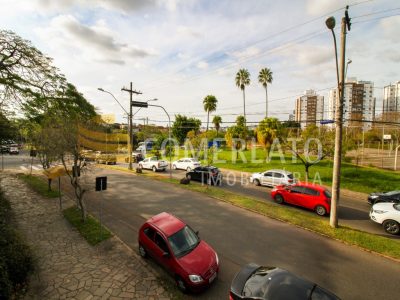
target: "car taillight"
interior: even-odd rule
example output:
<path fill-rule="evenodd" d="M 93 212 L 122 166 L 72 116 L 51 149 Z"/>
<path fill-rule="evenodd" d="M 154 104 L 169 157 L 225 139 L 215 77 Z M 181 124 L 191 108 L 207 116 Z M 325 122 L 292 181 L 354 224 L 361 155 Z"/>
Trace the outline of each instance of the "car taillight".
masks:
<path fill-rule="evenodd" d="M 234 300 L 234 297 L 233 299 L 231 292 L 229 295 L 229 300 Z"/>
<path fill-rule="evenodd" d="M 325 202 L 329 204 L 331 203 L 331 199 L 329 198 L 325 198 Z"/>

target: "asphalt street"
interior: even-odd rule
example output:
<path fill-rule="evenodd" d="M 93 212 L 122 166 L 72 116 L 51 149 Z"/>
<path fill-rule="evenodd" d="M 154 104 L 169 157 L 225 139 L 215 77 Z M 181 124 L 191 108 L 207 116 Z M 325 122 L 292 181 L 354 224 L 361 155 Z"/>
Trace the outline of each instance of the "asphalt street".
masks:
<path fill-rule="evenodd" d="M 278 266 L 315 282 L 335 293 L 343 299 L 398 299 L 400 288 L 396 279 L 400 277 L 400 263 L 324 237 L 291 225 L 267 218 L 214 199 L 199 193 L 191 192 L 170 184 L 118 171 L 98 169 L 81 181 L 90 191 L 86 194 L 89 210 L 99 217 L 101 212 L 101 221 L 132 248 L 137 250 L 137 233 L 140 226 L 148 218 L 163 211 L 168 211 L 183 219 L 195 229 L 200 231 L 200 236 L 210 244 L 219 254 L 221 262 L 221 270 L 219 278 L 211 288 L 200 294 L 189 296 L 194 299 L 227 299 L 231 280 L 242 265 L 252 261 L 261 265 Z M 94 192 L 94 176 L 108 176 L 108 190 L 103 192 Z M 163 269 L 158 271 L 164 274 Z"/>
<path fill-rule="evenodd" d="M 369 217 L 369 213 L 371 206 L 367 203 L 367 199 L 357 199 L 341 194 L 338 212 L 339 220 L 340 224 L 364 231 L 394 239 L 400 239 L 400 236 L 394 236 L 386 233 L 379 224 L 371 222 Z M 229 171 L 229 176 L 227 170 L 223 170 L 222 172 L 224 176 L 223 184 L 220 188 L 242 195 L 256 197 L 258 200 L 274 202 L 270 194 L 271 188 L 264 186 L 255 186 L 249 182 L 248 178 L 244 175 L 247 173 L 241 173 L 237 171 Z M 185 177 L 186 171 L 182 170 L 172 170 L 172 177 L 178 179 Z M 169 169 L 165 172 L 158 172 L 157 174 L 165 176 L 169 176 Z M 119 166 L 128 168 L 128 164 L 119 164 Z M 315 213 L 311 211 L 302 210 L 311 214 Z M 146 170 L 143 172 L 151 172 L 150 170 Z M 132 166 L 136 167 L 136 163 Z"/>

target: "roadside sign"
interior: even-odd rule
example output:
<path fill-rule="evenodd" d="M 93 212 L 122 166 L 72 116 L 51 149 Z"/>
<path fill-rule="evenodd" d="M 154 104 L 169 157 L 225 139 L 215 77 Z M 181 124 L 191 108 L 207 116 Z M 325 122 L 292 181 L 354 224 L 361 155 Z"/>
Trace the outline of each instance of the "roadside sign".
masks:
<path fill-rule="evenodd" d="M 148 107 L 148 103 L 147 102 L 133 101 L 131 103 L 132 106 L 137 107 Z"/>
<path fill-rule="evenodd" d="M 95 188 L 96 191 L 102 191 L 107 189 L 107 176 L 104 176 L 100 177 L 96 177 L 96 181 Z"/>
<path fill-rule="evenodd" d="M 390 134 L 384 134 L 383 137 L 384 140 L 391 140 L 392 139 Z"/>
<path fill-rule="evenodd" d="M 329 124 L 334 123 L 334 120 L 322 120 L 321 119 L 320 124 L 324 125 L 325 124 Z"/>

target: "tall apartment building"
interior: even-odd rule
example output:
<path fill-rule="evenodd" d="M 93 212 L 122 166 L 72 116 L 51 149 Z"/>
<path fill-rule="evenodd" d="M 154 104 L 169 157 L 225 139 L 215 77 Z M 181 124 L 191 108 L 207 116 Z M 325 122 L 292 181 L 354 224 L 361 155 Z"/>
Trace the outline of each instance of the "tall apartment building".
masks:
<path fill-rule="evenodd" d="M 296 101 L 295 114 L 295 121 L 300 123 L 302 129 L 310 125 L 315 125 L 320 126 L 319 121 L 323 119 L 324 103 L 324 97 L 316 94 L 315 90 L 306 90 L 303 96 L 299 97 Z"/>
<path fill-rule="evenodd" d="M 343 115 L 344 126 L 353 127 L 357 127 L 366 129 L 370 129 L 375 116 L 375 106 L 376 100 L 374 97 L 374 87 L 373 82 L 367 81 L 357 81 L 356 78 L 348 78 L 345 84 L 344 92 Z M 329 94 L 329 98 L 328 119 L 335 120 L 336 100 L 339 95 L 337 89 L 332 89 Z"/>
<path fill-rule="evenodd" d="M 400 81 L 397 81 L 397 82 L 384 87 L 383 103 L 382 118 L 383 121 L 394 122 L 400 122 Z"/>

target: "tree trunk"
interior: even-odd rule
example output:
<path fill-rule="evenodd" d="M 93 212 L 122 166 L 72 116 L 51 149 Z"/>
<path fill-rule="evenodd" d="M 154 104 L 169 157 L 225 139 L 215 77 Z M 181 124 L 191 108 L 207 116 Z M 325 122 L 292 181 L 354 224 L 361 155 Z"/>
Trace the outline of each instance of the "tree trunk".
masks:
<path fill-rule="evenodd" d="M 266 93 L 266 118 L 268 118 L 268 99 L 267 86 L 265 87 Z"/>
<path fill-rule="evenodd" d="M 207 116 L 207 127 L 206 132 L 208 132 L 209 126 L 209 110 L 206 112 L 208 113 Z"/>
<path fill-rule="evenodd" d="M 247 122 L 246 117 L 245 100 L 245 88 L 243 88 L 243 94 L 244 110 L 244 119 L 245 135 L 244 133 L 245 146 L 244 150 L 247 150 L 247 141 L 246 143 L 247 137 Z"/>
<path fill-rule="evenodd" d="M 52 191 L 51 187 L 52 179 L 48 178 L 48 191 Z"/>

